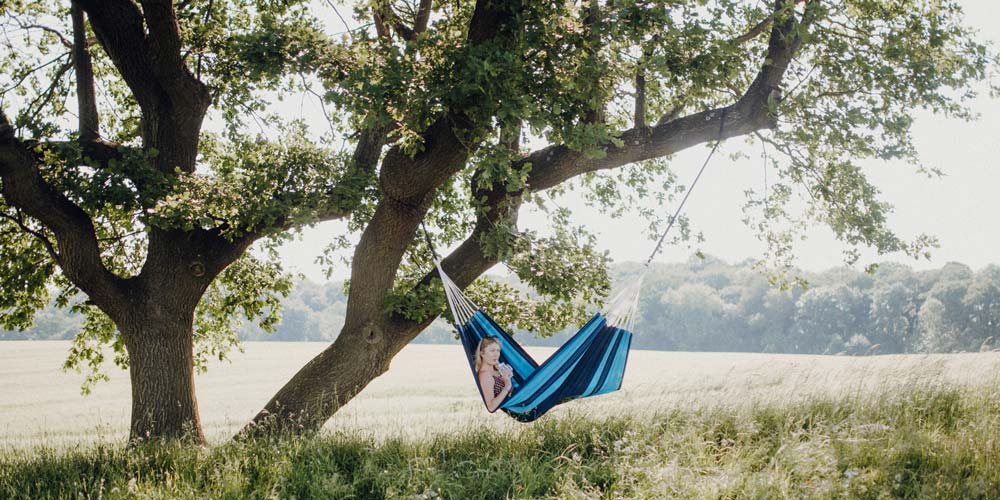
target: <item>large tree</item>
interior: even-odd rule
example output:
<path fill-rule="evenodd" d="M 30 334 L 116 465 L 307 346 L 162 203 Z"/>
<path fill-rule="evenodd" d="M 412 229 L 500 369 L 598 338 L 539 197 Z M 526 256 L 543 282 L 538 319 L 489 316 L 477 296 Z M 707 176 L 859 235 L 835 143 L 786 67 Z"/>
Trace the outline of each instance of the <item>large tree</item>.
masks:
<path fill-rule="evenodd" d="M 202 440 L 192 373 L 206 356 L 222 355 L 234 341 L 231 321 L 238 313 L 267 325 L 276 320 L 277 296 L 289 286 L 272 250 L 298 228 L 340 218 L 358 238 L 352 254 L 346 322 L 333 344 L 301 369 L 264 407 L 252 429 L 315 429 L 388 367 L 390 360 L 445 308 L 420 227 L 424 223 L 439 249 L 451 248 L 442 266 L 463 288 L 502 261 L 546 300 L 522 305 L 512 287 L 480 279 L 469 293 L 505 312 L 510 323 L 553 331 L 602 299 L 607 289 L 606 258 L 595 241 L 561 209 L 552 209 L 553 231 L 547 238 L 517 227 L 517 212 L 526 200 L 545 207 L 567 187 L 584 191 L 613 215 L 630 214 L 637 197 L 675 195 L 668 159 L 673 153 L 704 143 L 743 135 L 764 144 L 778 177 L 766 194 L 749 196 L 745 209 L 779 263 L 789 253 L 790 232 L 812 220 L 828 224 L 847 245 L 920 254 L 930 240 L 903 241 L 885 225 L 888 209 L 858 165 L 866 158 L 901 159 L 918 164 L 909 136 L 913 110 L 920 108 L 966 118 L 970 82 L 983 78 L 993 62 L 991 53 L 962 25 L 956 2 L 937 0 L 604 1 L 448 0 L 361 0 L 347 22 L 331 2 L 224 0 L 86 0 L 56 3 L 13 0 L 0 5 L 6 51 L 0 64 L 0 176 L 3 196 L 0 202 L 0 317 L 5 327 L 25 327 L 49 296 L 88 315 L 69 362 L 98 364 L 103 342 L 116 346 L 116 360 L 132 374 L 132 438 L 189 435 Z M 302 94 L 315 96 L 328 122 L 320 133 L 271 115 L 280 99 Z M 647 214 L 655 226 L 665 215 Z"/>

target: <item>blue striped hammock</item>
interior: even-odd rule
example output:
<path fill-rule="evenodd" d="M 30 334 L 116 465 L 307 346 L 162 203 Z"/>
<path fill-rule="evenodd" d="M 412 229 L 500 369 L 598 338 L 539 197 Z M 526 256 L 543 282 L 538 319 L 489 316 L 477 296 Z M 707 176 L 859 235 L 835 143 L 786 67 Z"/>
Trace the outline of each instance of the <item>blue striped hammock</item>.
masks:
<path fill-rule="evenodd" d="M 632 336 L 632 321 L 637 303 L 641 279 L 635 281 L 612 300 L 606 313 L 598 313 L 543 363 L 539 364 L 530 357 L 519 344 L 481 309 L 474 304 L 443 271 L 437 261 L 437 268 L 443 283 L 458 333 L 466 352 L 477 386 L 480 382 L 475 367 L 474 356 L 480 341 L 486 337 L 496 337 L 501 345 L 501 361 L 511 365 L 513 392 L 498 408 L 519 421 L 530 422 L 540 417 L 556 405 L 567 401 L 617 391 L 621 386 Z"/>

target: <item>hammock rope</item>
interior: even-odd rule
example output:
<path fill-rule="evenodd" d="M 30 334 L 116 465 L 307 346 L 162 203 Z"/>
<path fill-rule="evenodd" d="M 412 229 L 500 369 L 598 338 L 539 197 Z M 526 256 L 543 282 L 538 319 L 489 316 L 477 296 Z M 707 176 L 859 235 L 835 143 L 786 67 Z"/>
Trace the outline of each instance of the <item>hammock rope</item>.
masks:
<path fill-rule="evenodd" d="M 495 337 L 501 345 L 501 360 L 511 366 L 513 391 L 498 408 L 521 422 L 536 420 L 554 406 L 567 401 L 620 390 L 628 357 L 641 288 L 650 264 L 660 250 L 667 235 L 678 218 L 691 193 L 722 141 L 726 114 L 723 107 L 717 140 L 677 208 L 638 277 L 620 291 L 608 302 L 605 312 L 595 314 L 583 327 L 541 364 L 532 359 L 519 344 L 466 295 L 460 287 L 445 273 L 426 227 L 421 224 L 434 263 L 446 294 L 448 305 L 478 387 L 479 380 L 474 361 L 475 353 L 482 338 Z"/>
<path fill-rule="evenodd" d="M 670 220 L 667 227 L 659 239 L 653 251 L 645 263 L 646 269 L 648 267 L 659 251 L 667 235 L 679 216 L 691 193 L 698 182 L 722 141 L 727 108 L 723 108 L 721 112 L 720 125 L 718 134 L 718 138 L 703 163 L 700 169 L 685 194 Z"/>

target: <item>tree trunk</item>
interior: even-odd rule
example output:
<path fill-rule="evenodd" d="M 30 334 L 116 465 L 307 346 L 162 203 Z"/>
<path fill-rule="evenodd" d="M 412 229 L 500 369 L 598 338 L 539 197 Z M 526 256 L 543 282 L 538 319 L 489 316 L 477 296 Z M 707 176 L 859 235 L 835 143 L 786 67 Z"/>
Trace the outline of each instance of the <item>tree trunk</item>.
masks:
<path fill-rule="evenodd" d="M 333 344 L 309 362 L 290 380 L 279 391 L 242 431 L 241 435 L 261 436 L 276 432 L 298 432 L 319 430 L 337 411 L 376 378 L 388 370 L 391 360 L 435 319 L 429 317 L 420 323 L 382 315 L 378 319 L 356 324 L 346 324 Z M 451 277 L 461 286 L 466 286 L 497 262 L 494 258 L 483 255 L 477 232 L 452 253 L 448 260 L 453 260 L 457 264 L 444 263 Z M 492 226 L 497 219 L 484 220 L 481 227 Z M 356 301 L 361 294 L 355 294 L 352 299 Z M 494 216 L 501 217 L 497 211 Z"/>
<path fill-rule="evenodd" d="M 165 310 L 162 304 L 152 304 L 133 308 L 126 320 L 118 322 L 118 326 L 123 335 L 128 353 L 132 400 L 130 441 L 164 438 L 184 438 L 200 443 L 205 441 L 199 415 L 194 383 L 193 354 L 193 310 L 180 312 Z"/>
<path fill-rule="evenodd" d="M 304 366 L 300 371 L 279 390 L 244 430 L 241 434 L 258 435 L 287 431 L 296 432 L 318 430 L 341 407 L 349 401 L 377 377 L 387 371 L 390 361 L 412 337 L 408 332 L 385 332 L 382 328 L 370 324 L 353 328 L 345 326 L 334 343 Z"/>

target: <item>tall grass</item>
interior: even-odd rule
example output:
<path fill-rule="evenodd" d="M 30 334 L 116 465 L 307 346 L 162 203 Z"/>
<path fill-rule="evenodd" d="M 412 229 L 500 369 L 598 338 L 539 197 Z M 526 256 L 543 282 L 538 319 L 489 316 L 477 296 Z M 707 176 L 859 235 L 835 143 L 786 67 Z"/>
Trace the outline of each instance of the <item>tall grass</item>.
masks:
<path fill-rule="evenodd" d="M 377 439 L 371 435 L 335 433 L 252 442 L 230 442 L 211 448 L 152 443 L 135 447 L 97 445 L 67 449 L 12 450 L 0 460 L 0 498 L 405 498 L 409 499 L 578 498 L 977 498 L 1000 499 L 1000 387 L 960 387 L 941 384 L 843 396 L 820 396 L 792 402 L 764 402 L 728 407 L 677 408 L 644 416 L 628 415 L 597 419 L 563 415 L 514 429 L 476 428 L 415 438 Z"/>

